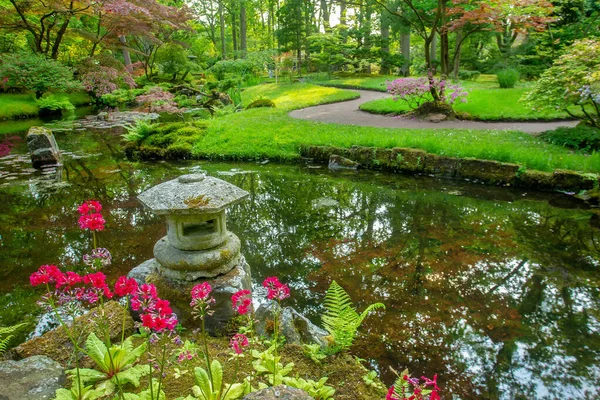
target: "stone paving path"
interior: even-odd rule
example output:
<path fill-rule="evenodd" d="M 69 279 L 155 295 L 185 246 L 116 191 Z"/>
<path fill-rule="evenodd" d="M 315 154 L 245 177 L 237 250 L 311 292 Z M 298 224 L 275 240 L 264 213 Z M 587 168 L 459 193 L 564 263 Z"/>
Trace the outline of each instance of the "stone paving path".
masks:
<path fill-rule="evenodd" d="M 536 122 L 492 122 L 470 121 L 444 121 L 437 123 L 425 121 L 405 119 L 400 117 L 393 117 L 368 113 L 358 109 L 360 105 L 368 101 L 390 97 L 387 93 L 363 90 L 352 90 L 360 94 L 360 98 L 353 100 L 342 102 L 311 107 L 293 111 L 288 114 L 292 117 L 300 119 L 349 125 L 391 128 L 432 129 L 438 128 L 473 129 L 517 130 L 534 134 L 564 126 L 571 127 L 576 125 L 578 121 Z"/>

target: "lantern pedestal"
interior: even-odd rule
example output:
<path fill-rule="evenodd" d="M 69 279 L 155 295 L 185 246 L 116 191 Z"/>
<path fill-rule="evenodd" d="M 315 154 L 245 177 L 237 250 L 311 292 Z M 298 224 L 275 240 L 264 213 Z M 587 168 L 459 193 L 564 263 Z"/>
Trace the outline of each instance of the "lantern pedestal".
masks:
<path fill-rule="evenodd" d="M 206 318 L 206 330 L 214 335 L 227 334 L 229 322 L 237 316 L 231 305 L 231 296 L 239 290 L 250 290 L 252 286 L 250 266 L 242 255 L 239 264 L 227 273 L 210 279 L 204 279 L 197 281 L 189 281 L 170 278 L 162 274 L 162 268 L 156 259 L 150 259 L 131 270 L 128 276 L 135 279 L 140 283 L 151 283 L 156 286 L 160 296 L 169 300 L 174 311 L 178 316 L 179 321 L 186 327 L 199 326 L 199 321 L 194 320 L 191 314 L 190 299 L 191 289 L 197 284 L 205 281 L 209 283 L 214 290 L 210 293 L 215 299 L 215 304 L 211 305 L 211 309 L 215 311 L 213 315 Z"/>

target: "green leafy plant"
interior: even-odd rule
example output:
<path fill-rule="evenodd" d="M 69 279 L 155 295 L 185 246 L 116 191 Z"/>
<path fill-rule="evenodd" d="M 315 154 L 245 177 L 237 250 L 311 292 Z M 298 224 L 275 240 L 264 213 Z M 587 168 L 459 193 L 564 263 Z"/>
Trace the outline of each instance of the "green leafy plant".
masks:
<path fill-rule="evenodd" d="M 324 303 L 326 311 L 323 317 L 323 326 L 331 335 L 333 339 L 333 344 L 326 350 L 331 353 L 336 353 L 348 349 L 352 344 L 358 329 L 364 320 L 371 311 L 382 308 L 385 309 L 384 304 L 380 303 L 371 304 L 359 315 L 351 299 L 344 289 L 334 280 L 331 284 L 327 292 Z"/>
<path fill-rule="evenodd" d="M 311 359 L 314 362 L 319 365 L 320 365 L 322 360 L 324 360 L 327 356 L 328 355 L 324 354 L 319 344 L 305 344 L 304 343 L 303 348 L 304 355 Z"/>
<path fill-rule="evenodd" d="M 545 141 L 557 145 L 585 151 L 586 152 L 591 152 L 600 150 L 600 129 L 583 125 L 575 127 L 563 127 L 550 131 L 543 132 L 539 137 Z"/>
<path fill-rule="evenodd" d="M 141 119 L 137 119 L 134 125 L 125 126 L 127 133 L 122 135 L 123 139 L 128 142 L 140 142 L 154 133 L 156 127 L 153 123 L 147 120 Z"/>
<path fill-rule="evenodd" d="M 92 332 L 88 337 L 85 348 L 88 356 L 95 362 L 97 369 L 91 369 L 83 368 L 79 369 L 79 374 L 81 381 L 84 385 L 89 383 L 96 384 L 96 390 L 101 392 L 104 395 L 108 395 L 114 392 L 117 386 L 123 385 L 129 383 L 136 387 L 140 386 L 140 378 L 150 373 L 150 368 L 146 365 L 136 364 L 141 355 L 146 351 L 147 345 L 145 342 L 141 345 L 134 348 L 131 337 L 127 338 L 121 345 L 114 345 L 109 348 Z M 75 376 L 76 370 L 70 370 L 68 375 Z"/>
<path fill-rule="evenodd" d="M 253 100 L 250 104 L 246 105 L 246 109 L 259 108 L 274 108 L 276 107 L 275 103 L 271 100 L 266 98 L 261 98 Z"/>
<path fill-rule="evenodd" d="M 98 399 L 104 396 L 103 390 L 93 388 L 93 385 L 85 386 L 81 386 L 81 390 L 79 384 L 74 384 L 71 389 L 67 389 L 61 388 L 56 391 L 54 400 L 93 400 Z"/>
<path fill-rule="evenodd" d="M 70 112 L 75 110 L 74 105 L 70 102 L 68 98 L 61 98 L 51 95 L 49 96 L 40 98 L 40 99 L 35 100 L 40 110 L 57 111 L 68 111 Z"/>
<path fill-rule="evenodd" d="M 27 325 L 26 323 L 23 323 L 15 325 L 6 327 L 0 327 L 0 355 L 4 353 L 7 350 L 11 340 L 13 338 L 13 334 L 21 328 Z"/>
<path fill-rule="evenodd" d="M 290 362 L 284 366 L 281 362 L 281 356 L 276 351 L 277 343 L 273 343 L 269 348 L 264 351 L 260 352 L 256 350 L 251 351 L 254 359 L 252 363 L 254 370 L 260 374 L 265 374 L 269 383 L 273 386 L 281 384 L 286 376 L 293 370 L 294 363 Z"/>
<path fill-rule="evenodd" d="M 289 386 L 299 389 L 303 390 L 316 400 L 324 400 L 333 399 L 333 395 L 335 394 L 335 390 L 332 386 L 325 385 L 328 379 L 327 377 L 322 377 L 319 381 L 315 381 L 311 379 L 306 380 L 302 378 L 298 377 L 293 378 L 291 377 L 287 377 L 283 379 L 283 382 Z"/>
<path fill-rule="evenodd" d="M 508 68 L 498 71 L 497 78 L 500 88 L 514 88 L 518 82 L 521 74 L 517 70 Z"/>
<path fill-rule="evenodd" d="M 223 383 L 223 365 L 217 360 L 212 360 L 210 370 L 210 375 L 205 368 L 200 367 L 196 367 L 194 371 L 195 377 L 197 384 L 192 389 L 194 397 L 188 396 L 188 399 L 217 400 L 232 400 L 240 398 L 245 393 L 245 383 L 236 383 L 229 385 Z"/>

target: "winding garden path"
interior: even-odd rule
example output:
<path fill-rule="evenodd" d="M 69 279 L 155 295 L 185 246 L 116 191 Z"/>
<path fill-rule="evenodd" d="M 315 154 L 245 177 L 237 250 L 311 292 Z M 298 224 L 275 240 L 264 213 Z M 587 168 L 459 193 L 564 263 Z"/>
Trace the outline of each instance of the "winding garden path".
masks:
<path fill-rule="evenodd" d="M 443 121 L 438 123 L 372 114 L 359 110 L 359 106 L 368 101 L 389 97 L 390 95 L 382 92 L 363 90 L 352 90 L 360 94 L 360 98 L 353 100 L 305 108 L 293 111 L 288 114 L 292 117 L 300 119 L 349 125 L 367 126 L 389 128 L 434 129 L 438 128 L 473 129 L 516 130 L 534 134 L 564 126 L 575 126 L 578 121 L 534 122 L 498 122 L 464 121 L 459 120 L 451 121 Z"/>

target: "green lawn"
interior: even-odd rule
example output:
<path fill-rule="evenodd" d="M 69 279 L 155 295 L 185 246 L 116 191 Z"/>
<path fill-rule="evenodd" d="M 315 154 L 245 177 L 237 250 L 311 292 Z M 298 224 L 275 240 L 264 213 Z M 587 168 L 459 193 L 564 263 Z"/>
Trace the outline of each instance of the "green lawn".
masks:
<path fill-rule="evenodd" d="M 600 154 L 587 155 L 576 153 L 562 147 L 552 145 L 530 135 L 520 132 L 436 129 L 428 130 L 391 129 L 337 125 L 293 119 L 287 115 L 288 110 L 314 104 L 318 99 L 318 93 L 326 88 L 318 88 L 308 84 L 278 85 L 261 85 L 245 90 L 246 102 L 259 95 L 273 99 L 281 107 L 274 109 L 253 109 L 211 120 L 201 139 L 195 143 L 193 151 L 195 155 L 212 158 L 243 159 L 256 159 L 267 158 L 279 160 L 290 160 L 299 159 L 299 147 L 313 145 L 326 145 L 349 147 L 354 145 L 390 148 L 401 147 L 421 149 L 434 154 L 458 157 L 467 157 L 517 163 L 531 169 L 550 171 L 557 169 L 567 169 L 586 172 L 600 172 Z M 351 94 L 333 89 L 321 102 L 338 100 Z"/>
<path fill-rule="evenodd" d="M 288 110 L 303 108 L 316 105 L 336 102 L 358 98 L 359 94 L 350 91 L 321 86 L 305 83 L 297 83 L 293 84 L 286 83 L 282 84 L 266 84 L 249 87 L 243 90 L 242 95 L 242 104 L 245 108 L 249 103 L 258 98 L 263 97 L 267 98 L 273 101 L 279 109 Z"/>
<path fill-rule="evenodd" d="M 29 93 L 25 94 L 0 94 L 0 120 L 7 119 L 26 118 L 37 117 L 39 110 L 35 101 L 35 97 L 33 93 Z M 54 95 L 60 98 L 68 98 L 74 106 L 89 104 L 90 100 L 89 96 L 82 92 L 76 92 L 68 94 L 60 93 Z"/>
<path fill-rule="evenodd" d="M 455 106 L 455 110 L 465 113 L 478 120 L 546 120 L 569 119 L 568 115 L 562 111 L 549 110 L 535 111 L 518 101 L 531 87 L 531 83 L 521 83 L 511 89 L 499 89 L 495 75 L 483 75 L 476 81 L 464 81 L 460 83 L 469 93 L 466 103 L 460 103 Z M 333 85 L 337 87 L 360 88 L 386 92 L 386 82 L 397 79 L 397 76 L 374 76 L 372 77 L 344 78 L 318 82 L 322 84 Z M 410 110 L 404 103 L 390 99 L 382 99 L 365 103 L 359 108 L 364 111 L 380 114 L 401 114 Z M 572 113 L 579 113 L 579 109 L 573 108 Z"/>

